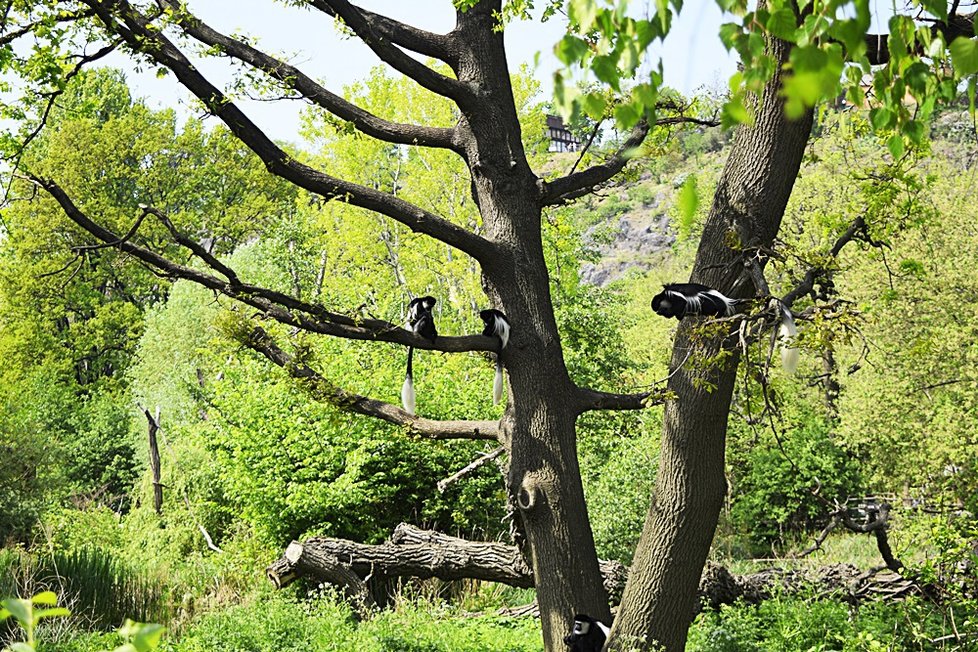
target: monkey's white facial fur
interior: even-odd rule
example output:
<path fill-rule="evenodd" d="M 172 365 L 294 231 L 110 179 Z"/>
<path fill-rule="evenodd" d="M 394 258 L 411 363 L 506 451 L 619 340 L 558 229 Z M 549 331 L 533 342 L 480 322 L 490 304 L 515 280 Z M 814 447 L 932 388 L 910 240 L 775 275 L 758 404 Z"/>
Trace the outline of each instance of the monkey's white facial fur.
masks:
<path fill-rule="evenodd" d="M 583 621 L 577 621 L 574 622 L 573 634 L 579 636 L 585 636 L 589 631 L 590 627 L 590 623 Z"/>

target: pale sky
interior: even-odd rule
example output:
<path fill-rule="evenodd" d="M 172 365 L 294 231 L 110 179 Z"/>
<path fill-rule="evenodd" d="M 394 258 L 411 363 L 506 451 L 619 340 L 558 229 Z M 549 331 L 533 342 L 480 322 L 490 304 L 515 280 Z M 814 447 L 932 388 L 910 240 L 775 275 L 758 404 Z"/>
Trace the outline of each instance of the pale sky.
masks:
<path fill-rule="evenodd" d="M 259 39 L 258 46 L 276 54 L 283 54 L 307 74 L 324 82 L 331 91 L 341 93 L 344 86 L 365 77 L 370 69 L 380 63 L 370 50 L 356 39 L 338 35 L 331 19 L 315 10 L 303 10 L 285 6 L 271 0 L 188 0 L 191 10 L 214 28 L 226 33 L 241 32 Z M 717 35 L 722 16 L 715 0 L 688 0 L 666 42 L 653 48 L 654 56 L 663 58 L 666 84 L 688 94 L 704 86 L 726 86 L 726 81 L 735 70 L 736 60 L 724 50 Z M 536 53 L 540 52 L 539 65 L 535 74 L 543 86 L 544 99 L 549 99 L 552 75 L 558 64 L 551 50 L 562 34 L 563 25 L 559 15 L 547 23 L 533 22 L 513 23 L 506 30 L 506 49 L 512 71 L 524 63 L 532 64 Z M 454 12 L 450 0 L 362 0 L 358 5 L 434 32 L 448 32 L 454 25 Z M 298 114 L 303 105 L 298 102 L 267 102 L 243 101 L 238 105 L 274 139 L 298 141 Z M 190 97 L 171 76 L 157 80 L 154 70 L 127 74 L 137 96 L 147 97 L 152 106 L 173 106 L 178 98 Z M 220 87 L 228 78 L 226 60 L 200 62 L 200 69 Z M 106 62 L 131 71 L 131 66 L 120 55 Z"/>

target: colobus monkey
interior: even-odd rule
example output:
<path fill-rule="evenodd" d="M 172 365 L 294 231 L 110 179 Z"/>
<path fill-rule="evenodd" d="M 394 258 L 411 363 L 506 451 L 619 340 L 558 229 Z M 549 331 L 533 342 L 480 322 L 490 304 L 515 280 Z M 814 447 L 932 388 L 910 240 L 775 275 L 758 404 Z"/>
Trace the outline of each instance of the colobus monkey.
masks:
<path fill-rule="evenodd" d="M 606 625 L 586 615 L 580 614 L 574 616 L 573 632 L 564 638 L 564 643 L 569 646 L 572 652 L 601 652 L 610 630 Z"/>
<path fill-rule="evenodd" d="M 413 299 L 409 305 L 405 329 L 410 330 L 433 342 L 437 336 L 437 332 L 431 310 L 437 301 L 431 295 Z M 416 398 L 413 383 L 413 371 L 412 367 L 413 355 L 413 347 L 409 345 L 406 374 L 405 380 L 401 392 L 402 404 L 406 412 L 413 415 L 415 411 Z"/>
<path fill-rule="evenodd" d="M 665 284 L 663 290 L 652 299 L 651 306 L 656 313 L 666 318 L 673 317 L 680 320 L 687 316 L 707 316 L 724 317 L 733 315 L 739 305 L 750 301 L 750 299 L 732 299 L 705 285 L 693 283 Z M 799 351 L 786 345 L 788 339 L 797 335 L 797 329 L 790 309 L 776 298 L 772 298 L 772 302 L 778 302 L 776 308 L 781 314 L 781 322 L 779 332 L 779 338 L 782 350 L 782 365 L 788 373 L 795 373 L 799 360 Z"/>
<path fill-rule="evenodd" d="M 673 317 L 680 319 L 687 316 L 711 316 L 720 317 L 731 316 L 739 304 L 748 301 L 728 298 L 720 292 L 702 284 L 692 283 L 682 284 L 665 284 L 663 290 L 652 299 L 651 306 L 656 313 L 666 318 Z"/>
<path fill-rule="evenodd" d="M 485 325 L 483 335 L 488 337 L 497 336 L 501 342 L 500 351 L 507 346 L 510 332 L 510 325 L 505 315 L 500 311 L 493 309 L 482 310 L 479 314 Z M 493 388 L 493 399 L 494 405 L 501 401 L 503 386 L 503 379 L 502 364 L 498 353 L 496 359 L 495 374 Z"/>

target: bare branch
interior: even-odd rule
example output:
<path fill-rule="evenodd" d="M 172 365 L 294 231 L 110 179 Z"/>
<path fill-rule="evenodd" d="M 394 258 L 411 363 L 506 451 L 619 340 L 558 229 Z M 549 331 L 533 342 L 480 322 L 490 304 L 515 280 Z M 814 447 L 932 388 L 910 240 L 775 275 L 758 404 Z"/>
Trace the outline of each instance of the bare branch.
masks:
<path fill-rule="evenodd" d="M 6 24 L 0 24 L 0 32 L 4 32 L 0 37 L 0 46 L 6 45 L 23 36 L 34 31 L 37 28 L 45 24 L 51 18 L 44 18 L 27 24 L 8 32 Z M 54 21 L 59 23 L 64 22 L 70 22 L 92 17 L 95 13 L 90 10 L 70 12 L 54 17 Z M 10 5 L 8 2 L 7 8 L 9 11 Z"/>
<path fill-rule="evenodd" d="M 262 159 L 269 171 L 311 192 L 329 199 L 337 199 L 387 216 L 418 232 L 423 233 L 460 250 L 480 261 L 495 255 L 495 247 L 483 238 L 445 219 L 389 194 L 325 174 L 298 161 L 281 149 L 265 134 L 231 101 L 202 75 L 196 67 L 159 30 L 149 28 L 149 20 L 131 7 L 127 0 L 83 0 L 91 6 L 108 29 L 122 36 L 131 47 L 150 56 L 158 63 L 170 69 L 181 83 L 204 103 L 208 110 L 221 119 L 238 138 Z M 121 26 L 109 6 L 117 8 L 126 26 Z"/>
<path fill-rule="evenodd" d="M 413 51 L 451 64 L 455 59 L 449 46 L 449 38 L 444 35 L 432 33 L 392 19 L 386 16 L 368 11 L 362 8 L 357 8 L 364 20 L 373 30 L 377 35 L 390 41 L 396 45 Z M 333 18 L 338 17 L 336 12 L 325 0 L 308 0 L 308 4 Z"/>
<path fill-rule="evenodd" d="M 389 403 L 348 392 L 331 383 L 305 364 L 297 361 L 279 348 L 262 328 L 256 327 L 242 344 L 260 353 L 287 371 L 289 375 L 301 382 L 315 399 L 329 403 L 343 410 L 377 418 L 393 424 L 406 427 L 410 433 L 426 438 L 438 440 L 451 439 L 499 440 L 501 434 L 499 423 L 494 421 L 472 421 L 468 420 L 442 421 L 423 418 L 410 414 L 399 407 Z"/>
<path fill-rule="evenodd" d="M 408 55 L 397 47 L 387 38 L 382 30 L 375 29 L 374 24 L 363 10 L 345 0 L 311 0 L 309 3 L 339 18 L 383 61 L 401 73 L 413 79 L 425 88 L 440 95 L 451 98 L 460 104 L 471 104 L 476 101 L 476 96 L 468 86 L 458 80 L 440 74 Z M 402 29 L 401 36 L 407 36 Z M 415 39 L 415 45 L 422 45 Z"/>
<path fill-rule="evenodd" d="M 542 180 L 538 182 L 540 194 L 539 199 L 542 206 L 561 204 L 593 192 L 597 186 L 605 182 L 622 170 L 629 160 L 633 150 L 643 142 L 650 130 L 650 124 L 643 119 L 633 129 L 630 135 L 615 154 L 605 162 L 548 182 Z"/>
<path fill-rule="evenodd" d="M 818 266 L 808 270 L 801 282 L 784 296 L 781 300 L 784 305 L 790 308 L 795 301 L 813 291 L 816 280 L 827 273 L 823 266 Z M 849 227 L 835 242 L 829 252 L 830 256 L 834 259 L 840 254 L 844 246 L 865 230 L 866 226 L 864 216 L 860 215 L 852 223 Z"/>
<path fill-rule="evenodd" d="M 41 132 L 46 125 L 58 97 L 66 91 L 66 83 L 81 73 L 84 66 L 103 58 L 115 50 L 121 42 L 116 41 L 101 48 L 91 55 L 81 55 L 78 61 L 72 69 L 66 73 L 63 79 L 65 85 L 45 94 L 47 102 L 35 128 L 29 133 L 19 145 L 16 153 L 9 157 L 12 161 L 11 168 L 16 171 L 19 167 L 21 159 L 28 146 Z M 9 195 L 9 184 L 4 190 L 4 196 Z"/>
<path fill-rule="evenodd" d="M 288 325 L 315 333 L 358 340 L 391 342 L 420 349 L 437 350 L 447 352 L 496 351 L 499 340 L 481 335 L 454 337 L 439 337 L 433 342 L 389 322 L 375 319 L 363 319 L 329 311 L 320 305 L 306 302 L 279 292 L 240 282 L 234 272 L 208 254 L 198 245 L 168 226 L 179 242 L 199 255 L 203 252 L 202 260 L 225 278 L 173 262 L 160 254 L 132 242 L 126 237 L 122 237 L 96 223 L 77 207 L 64 190 L 53 181 L 30 175 L 26 179 L 49 193 L 60 205 L 68 217 L 79 226 L 103 242 L 110 243 L 172 279 L 187 279 L 257 309 L 267 317 Z M 163 213 L 147 207 L 143 210 L 159 217 Z"/>
<path fill-rule="evenodd" d="M 299 93 L 307 99 L 342 119 L 350 122 L 360 131 L 369 136 L 392 143 L 436 147 L 461 151 L 453 142 L 454 129 L 421 126 L 391 122 L 380 118 L 326 89 L 292 65 L 271 56 L 246 43 L 216 31 L 191 13 L 178 0 L 157 0 L 158 4 L 170 8 L 184 32 L 203 44 L 218 47 L 225 53 L 263 72 Z"/>
<path fill-rule="evenodd" d="M 452 475 L 439 481 L 436 486 L 439 492 L 443 493 L 446 489 L 450 485 L 488 463 L 496 459 L 506 451 L 502 446 L 492 451 L 484 454 Z"/>

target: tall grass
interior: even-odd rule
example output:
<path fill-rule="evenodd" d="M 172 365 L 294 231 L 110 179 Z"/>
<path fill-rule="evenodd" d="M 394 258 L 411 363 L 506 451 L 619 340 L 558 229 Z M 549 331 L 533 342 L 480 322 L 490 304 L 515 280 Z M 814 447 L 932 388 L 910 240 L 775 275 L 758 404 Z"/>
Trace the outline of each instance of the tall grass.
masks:
<path fill-rule="evenodd" d="M 167 622 L 172 615 L 172 603 L 166 584 L 161 580 L 136 571 L 107 551 L 90 547 L 67 552 L 59 551 L 42 555 L 31 555 L 17 552 L 0 554 L 0 590 L 5 595 L 32 595 L 44 590 L 55 591 L 60 597 L 60 603 L 70 606 L 76 624 L 89 629 L 115 629 L 127 618 L 143 622 Z"/>

